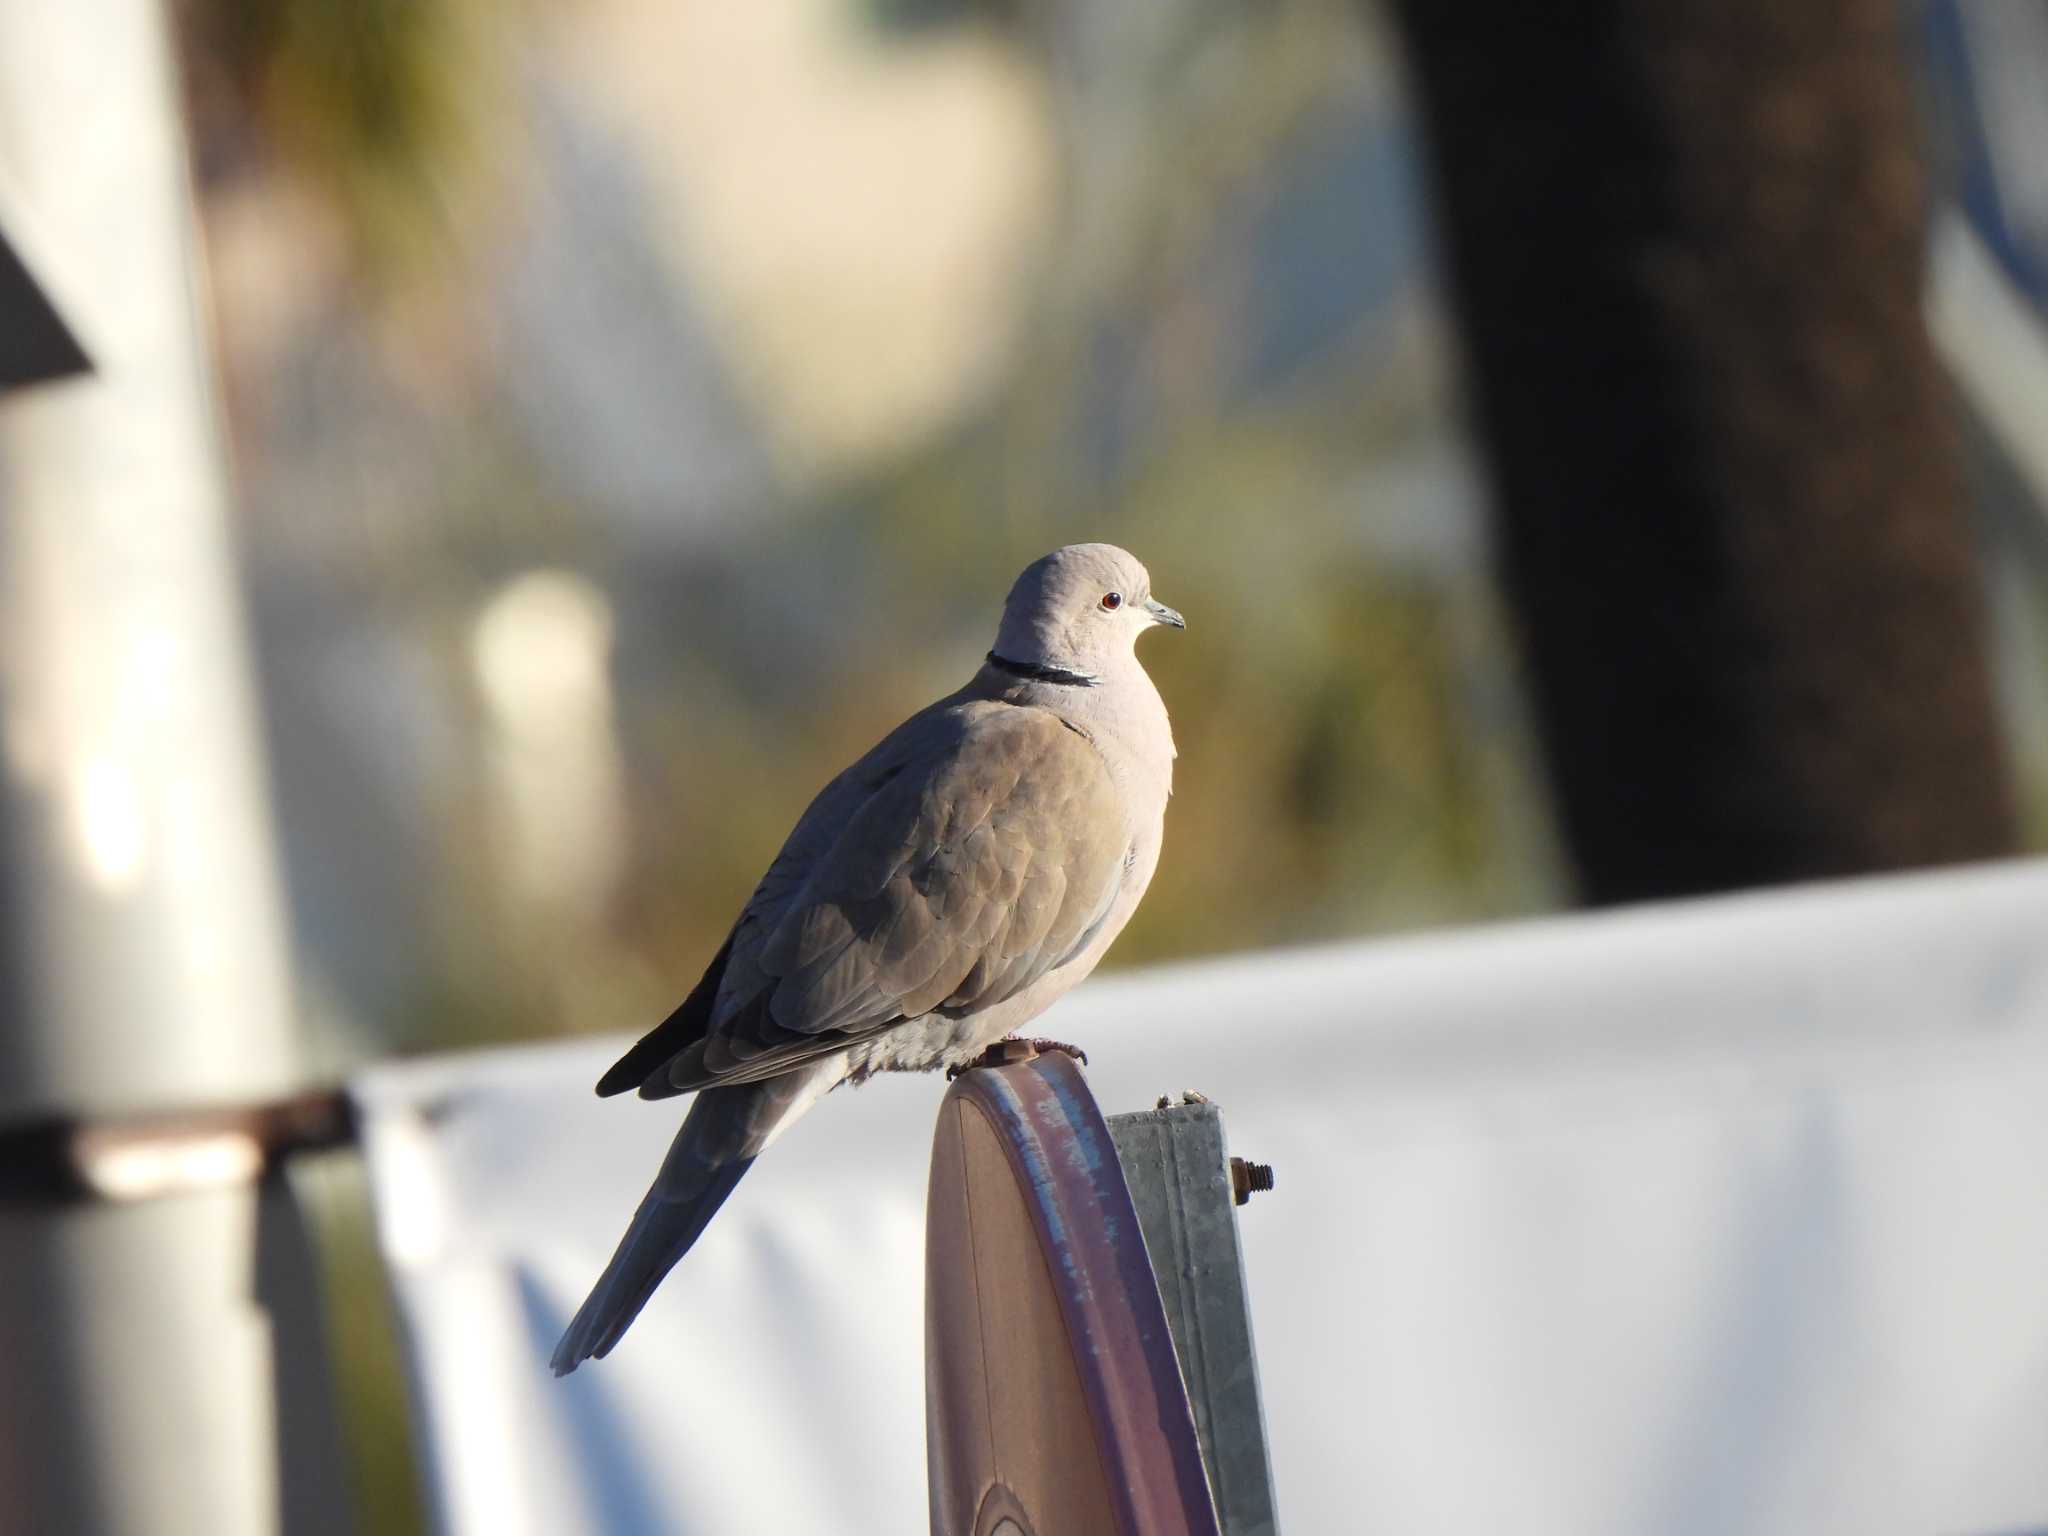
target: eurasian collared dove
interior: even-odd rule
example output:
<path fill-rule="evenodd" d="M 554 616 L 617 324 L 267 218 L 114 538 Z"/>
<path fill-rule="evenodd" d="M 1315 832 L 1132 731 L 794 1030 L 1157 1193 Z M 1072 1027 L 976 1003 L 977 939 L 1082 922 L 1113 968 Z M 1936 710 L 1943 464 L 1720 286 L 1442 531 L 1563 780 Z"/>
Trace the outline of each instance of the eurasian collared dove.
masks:
<path fill-rule="evenodd" d="M 1137 635 L 1155 625 L 1185 626 L 1179 613 L 1152 599 L 1146 568 L 1116 546 L 1080 543 L 1032 563 L 1013 585 L 987 662 L 965 687 L 912 717 L 816 796 L 762 879 L 709 968 L 685 1001 L 601 1078 L 599 1094 L 699 1095 L 612 1259 L 552 1355 L 557 1376 L 609 1351 L 752 1164 L 782 1130 L 832 1088 L 879 1073 L 961 1066 L 1032 1019 L 1091 972 L 1141 899 L 1157 865 L 1175 750 L 1164 704 L 1133 653 Z"/>

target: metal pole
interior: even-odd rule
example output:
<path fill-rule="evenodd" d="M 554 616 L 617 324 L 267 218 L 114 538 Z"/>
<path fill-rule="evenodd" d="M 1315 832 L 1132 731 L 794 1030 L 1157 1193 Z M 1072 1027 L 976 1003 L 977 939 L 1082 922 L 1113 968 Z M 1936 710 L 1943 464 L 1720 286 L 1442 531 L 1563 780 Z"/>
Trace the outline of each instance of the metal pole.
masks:
<path fill-rule="evenodd" d="M 159 0 L 32 0 L 0 8 L 0 215 L 33 220 L 38 270 L 95 371 L 0 396 L 0 1133 L 32 1121 L 269 1098 L 296 1086 L 283 932 L 197 292 L 194 236 L 172 53 Z M 335 1527 L 341 1511 L 329 1405 L 298 1384 L 319 1343 L 306 1248 L 279 1180 L 254 1183 L 228 1140 L 162 1154 L 221 1166 L 126 1169 L 131 1200 L 73 1197 L 0 1211 L 0 1309 L 8 1368 L 0 1372 L 0 1529 L 238 1536 Z"/>

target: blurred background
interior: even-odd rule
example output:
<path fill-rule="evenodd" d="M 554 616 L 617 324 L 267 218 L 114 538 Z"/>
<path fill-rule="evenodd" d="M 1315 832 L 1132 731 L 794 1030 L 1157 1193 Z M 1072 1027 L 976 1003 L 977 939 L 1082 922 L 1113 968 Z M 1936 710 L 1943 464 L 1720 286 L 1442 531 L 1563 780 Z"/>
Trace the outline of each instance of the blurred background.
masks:
<path fill-rule="evenodd" d="M 1116 963 L 1544 909 L 1572 899 L 1488 549 L 1487 471 L 1461 407 L 1455 326 L 1427 215 L 1427 163 L 1390 16 L 1323 0 L 1259 7 L 1171 0 L 1118 8 L 906 0 L 770 0 L 742 7 L 641 5 L 625 0 L 375 6 L 190 0 L 180 12 L 213 314 L 298 969 L 337 1065 L 365 1054 L 637 1023 L 661 1012 L 715 944 L 796 810 L 840 764 L 976 665 L 1013 572 L 1054 544 L 1099 536 L 1136 549 L 1194 626 L 1147 657 L 1173 707 L 1182 756 L 1170 870 L 1117 950 Z M 2021 780 L 2043 804 L 2039 576 L 1988 485 L 1985 550 L 2014 613 L 1996 657 Z"/>
<path fill-rule="evenodd" d="M 386 1055 L 650 1024 L 691 984 L 795 814 L 824 780 L 902 717 L 972 673 L 1014 572 L 1055 544 L 1105 538 L 1137 551 L 1191 629 L 1146 651 L 1182 752 L 1163 871 L 1112 966 L 2048 846 L 2048 480 L 2027 440 L 2048 430 L 2027 366 L 2048 291 L 2048 5 L 1798 5 L 1720 55 L 1712 6 L 1621 24 L 1613 47 L 1485 5 L 1456 20 L 1337 0 L 752 0 L 743 6 L 612 0 L 180 0 L 171 9 L 260 726 L 308 1077 L 322 1081 Z M 415 1528 L 403 1406 L 362 1213 L 346 1190 L 329 1198 L 325 1243 L 363 1529 Z M 1663 91 L 1657 145 L 1574 170 L 1630 89 Z M 1748 269 L 1687 261 L 1705 227 L 1779 254 Z M 1631 370 L 1690 404 L 1681 427 L 1630 414 Z M 1743 343 L 1791 331 L 1817 341 L 1795 366 L 1745 366 Z M 1841 202 L 1785 209 L 1770 192 L 1840 172 Z M 1699 859 L 1664 857 L 1657 815 L 1695 827 Z M 1499 131 L 1548 100 L 1554 134 Z M 1757 858 L 1723 857 L 1734 824 L 1751 827 Z M 1561 296 L 1535 342 L 1515 315 Z M 1545 416 L 1592 399 L 1577 435 Z M 1825 601 L 1792 578 L 1845 572 Z"/>
<path fill-rule="evenodd" d="M 1562 893 L 1484 562 L 1482 476 L 1459 427 L 1443 303 L 1426 251 L 1417 147 L 1383 23 L 1343 5 L 996 6 L 813 0 L 679 7 L 603 1 L 517 8 L 401 4 L 367 28 L 354 6 L 196 7 L 188 30 L 202 200 L 279 816 L 304 965 L 346 1051 L 378 1051 L 625 1025 L 654 1016 L 715 946 L 794 814 L 840 765 L 977 666 L 1014 572 L 1056 544 L 1100 537 L 1135 549 L 1193 622 L 1186 646 L 1148 649 L 1183 751 L 1171 873 L 1118 948 L 1117 963 L 1550 906 Z"/>

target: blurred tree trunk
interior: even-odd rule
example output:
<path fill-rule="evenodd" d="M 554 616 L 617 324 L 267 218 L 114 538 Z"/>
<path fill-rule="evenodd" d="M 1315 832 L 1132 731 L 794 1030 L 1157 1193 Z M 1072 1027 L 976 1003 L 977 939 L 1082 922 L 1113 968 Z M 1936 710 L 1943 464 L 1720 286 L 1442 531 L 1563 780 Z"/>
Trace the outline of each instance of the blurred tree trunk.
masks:
<path fill-rule="evenodd" d="M 1560 7 L 1398 0 L 1437 174 L 1438 203 L 1478 417 L 1493 464 L 1503 576 L 1520 624 L 1564 830 L 1588 901 L 1610 902 L 1996 855 L 2014 842 L 1982 641 L 1981 594 L 1945 398 L 1920 315 L 1924 195 L 1913 100 L 1893 0 L 1623 0 Z"/>

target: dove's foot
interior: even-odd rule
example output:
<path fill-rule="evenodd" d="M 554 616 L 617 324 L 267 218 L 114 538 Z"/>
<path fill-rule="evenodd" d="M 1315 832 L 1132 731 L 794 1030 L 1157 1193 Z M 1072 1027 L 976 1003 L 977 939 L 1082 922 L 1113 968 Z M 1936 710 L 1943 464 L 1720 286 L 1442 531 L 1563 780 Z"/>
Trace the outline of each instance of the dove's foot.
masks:
<path fill-rule="evenodd" d="M 1051 1038 L 1024 1038 L 1017 1043 L 1027 1044 L 1037 1053 L 1058 1052 L 1068 1056 L 1085 1066 L 1089 1060 L 1084 1050 L 1072 1044 L 1052 1039 Z"/>
<path fill-rule="evenodd" d="M 945 1075 L 950 1083 L 965 1072 L 981 1068 L 1004 1066 L 1029 1060 L 1042 1052 L 1055 1051 L 1068 1055 L 1085 1065 L 1088 1057 L 1081 1049 L 1068 1043 L 1042 1038 L 1021 1038 L 1012 1036 L 996 1041 L 971 1061 L 947 1067 Z"/>

